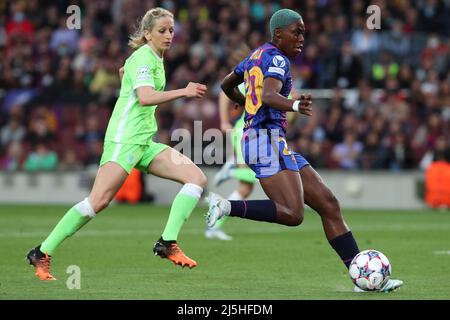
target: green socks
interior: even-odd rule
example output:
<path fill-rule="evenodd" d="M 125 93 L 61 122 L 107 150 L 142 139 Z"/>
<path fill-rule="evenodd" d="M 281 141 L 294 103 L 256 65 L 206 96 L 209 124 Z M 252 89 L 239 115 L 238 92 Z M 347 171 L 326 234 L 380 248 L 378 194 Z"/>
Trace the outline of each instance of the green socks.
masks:
<path fill-rule="evenodd" d="M 51 256 L 59 245 L 67 238 L 71 236 L 94 217 L 95 217 L 95 213 L 88 201 L 87 197 L 86 199 L 82 201 L 70 209 L 58 223 L 50 234 L 41 245 L 40 250 L 41 252 L 46 253 Z"/>
<path fill-rule="evenodd" d="M 183 224 L 189 217 L 192 212 L 196 206 L 200 198 L 203 191 L 203 188 L 195 184 L 187 183 L 182 188 L 175 198 L 172 205 L 167 223 L 162 235 L 163 240 L 168 241 L 176 241 L 179 233 Z"/>
<path fill-rule="evenodd" d="M 228 216 L 225 216 L 223 217 L 216 222 L 213 228 L 221 229 L 224 224 L 228 218 Z"/>
<path fill-rule="evenodd" d="M 240 181 L 244 181 L 252 184 L 256 182 L 256 175 L 254 171 L 253 171 L 249 168 L 237 168 L 231 170 L 230 175 L 231 177 L 236 179 Z"/>
<path fill-rule="evenodd" d="M 58 246 L 67 238 L 74 234 L 96 215 L 87 198 L 70 209 L 58 223 L 50 234 L 41 245 L 40 251 L 52 255 Z M 183 224 L 188 218 L 197 204 L 203 190 L 200 186 L 188 183 L 184 185 L 174 200 L 171 209 L 170 213 L 162 238 L 167 241 L 176 240 L 179 232 Z"/>

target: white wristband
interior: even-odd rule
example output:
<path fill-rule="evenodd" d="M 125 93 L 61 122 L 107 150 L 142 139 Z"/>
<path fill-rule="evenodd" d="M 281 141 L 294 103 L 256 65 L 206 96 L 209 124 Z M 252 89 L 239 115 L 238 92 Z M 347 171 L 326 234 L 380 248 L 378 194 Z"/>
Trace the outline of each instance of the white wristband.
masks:
<path fill-rule="evenodd" d="M 294 101 L 294 102 L 292 106 L 292 110 L 296 112 L 299 112 L 299 106 L 300 102 L 301 101 L 298 100 Z"/>

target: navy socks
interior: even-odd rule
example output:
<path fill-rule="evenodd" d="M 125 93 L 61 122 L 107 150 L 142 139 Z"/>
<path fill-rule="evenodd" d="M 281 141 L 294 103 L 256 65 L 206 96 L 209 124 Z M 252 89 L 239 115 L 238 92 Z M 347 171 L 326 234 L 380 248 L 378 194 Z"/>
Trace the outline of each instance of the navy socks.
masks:
<path fill-rule="evenodd" d="M 231 210 L 229 215 L 246 219 L 276 223 L 277 221 L 277 212 L 275 203 L 271 200 L 250 200 L 248 201 L 230 201 L 231 206 Z M 360 251 L 354 238 L 351 231 L 336 237 L 328 242 L 340 257 L 347 268 L 348 268 L 352 260 Z"/>
<path fill-rule="evenodd" d="M 277 214 L 276 207 L 275 203 L 271 200 L 251 200 L 247 201 L 230 201 L 231 207 L 230 216 L 234 216 L 246 219 L 260 221 L 273 222 L 271 223 L 277 222 Z"/>
<path fill-rule="evenodd" d="M 337 237 L 329 241 L 330 244 L 333 248 L 338 254 L 346 266 L 348 269 L 351 262 L 354 257 L 360 252 L 355 240 L 353 236 L 351 231 L 350 231 Z"/>

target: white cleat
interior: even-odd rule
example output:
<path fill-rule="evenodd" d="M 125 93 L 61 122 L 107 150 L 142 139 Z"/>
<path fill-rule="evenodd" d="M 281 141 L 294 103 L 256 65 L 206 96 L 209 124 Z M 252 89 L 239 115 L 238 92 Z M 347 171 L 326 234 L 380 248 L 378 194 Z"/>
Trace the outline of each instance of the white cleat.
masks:
<path fill-rule="evenodd" d="M 357 286 L 355 286 L 353 291 L 357 293 L 376 292 L 382 292 L 386 293 L 394 291 L 401 287 L 403 285 L 403 281 L 399 280 L 389 279 L 380 289 L 371 291 L 362 289 Z"/>
<path fill-rule="evenodd" d="M 215 227 L 217 228 L 212 227 L 214 228 L 207 229 L 205 232 L 205 237 L 208 239 L 216 239 L 225 241 L 229 241 L 232 240 L 232 237 L 224 232 L 222 229 Z"/>
<path fill-rule="evenodd" d="M 208 228 L 209 229 L 213 228 L 216 222 L 225 215 L 229 215 L 231 209 L 231 205 L 229 201 L 223 198 L 219 195 L 212 192 L 210 192 L 207 199 L 209 207 L 208 211 L 205 217 Z"/>
<path fill-rule="evenodd" d="M 231 169 L 235 167 L 234 158 L 228 159 L 225 163 L 217 173 L 214 178 L 214 185 L 217 187 L 224 182 L 230 179 L 231 177 Z"/>

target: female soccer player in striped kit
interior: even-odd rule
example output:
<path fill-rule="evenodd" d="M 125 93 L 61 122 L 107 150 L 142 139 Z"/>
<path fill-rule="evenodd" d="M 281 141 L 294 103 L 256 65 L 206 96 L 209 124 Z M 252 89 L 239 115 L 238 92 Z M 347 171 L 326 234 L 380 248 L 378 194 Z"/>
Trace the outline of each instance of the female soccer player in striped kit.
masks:
<path fill-rule="evenodd" d="M 286 112 L 297 112 L 308 116 L 312 115 L 311 96 L 305 95 L 298 100 L 287 99 L 292 87 L 289 58 L 295 57 L 301 52 L 304 42 L 305 27 L 301 16 L 293 10 L 281 9 L 273 14 L 270 20 L 270 29 L 273 40 L 252 51 L 222 82 L 222 89 L 230 99 L 241 105 L 245 105 L 245 125 L 242 146 L 245 161 L 255 173 L 269 200 L 229 201 L 212 192 L 209 197 L 209 210 L 206 217 L 208 226 L 213 227 L 218 220 L 225 216 L 234 216 L 253 220 L 270 222 L 290 226 L 297 226 L 302 223 L 304 216 L 304 202 L 320 215 L 327 240 L 348 268 L 354 256 L 360 252 L 352 233 L 343 218 L 338 201 L 319 175 L 301 155 L 292 151 L 288 146 L 285 139 L 286 127 Z M 395 290 L 404 283 L 399 280 L 389 279 L 379 291 L 387 292 Z M 246 93 L 245 98 L 236 87 L 245 81 Z M 354 290 L 358 292 L 364 291 L 355 285 Z"/>
<path fill-rule="evenodd" d="M 184 89 L 165 91 L 165 76 L 163 56 L 165 51 L 170 48 L 174 34 L 174 21 L 172 13 L 162 8 L 155 8 L 146 12 L 140 23 L 139 28 L 128 43 L 137 50 L 125 61 L 120 93 L 109 122 L 105 137 L 104 150 L 97 175 L 93 187 L 89 196 L 71 208 L 63 217 L 42 244 L 31 250 L 27 256 L 30 263 L 34 266 L 38 277 L 42 280 L 55 280 L 50 271 L 50 258 L 61 243 L 76 232 L 109 205 L 114 196 L 133 168 L 184 184 L 172 203 L 167 223 L 161 237 L 155 244 L 153 250 L 155 254 L 168 259 L 181 266 L 195 267 L 197 263 L 185 255 L 177 244 L 176 240 L 182 226 L 196 206 L 206 184 L 206 178 L 202 171 L 188 158 L 166 145 L 154 142 L 152 138 L 157 131 L 157 123 L 154 115 L 157 105 L 180 98 L 202 98 L 207 90 L 205 85 L 190 82 Z"/>

